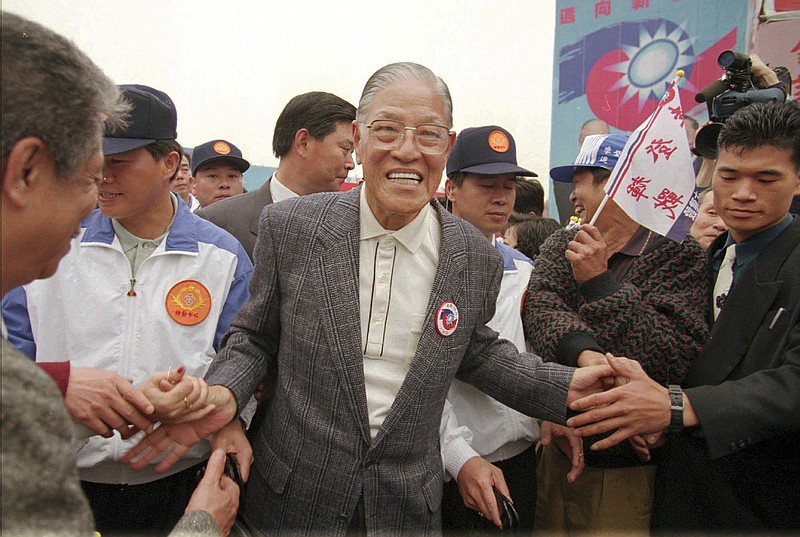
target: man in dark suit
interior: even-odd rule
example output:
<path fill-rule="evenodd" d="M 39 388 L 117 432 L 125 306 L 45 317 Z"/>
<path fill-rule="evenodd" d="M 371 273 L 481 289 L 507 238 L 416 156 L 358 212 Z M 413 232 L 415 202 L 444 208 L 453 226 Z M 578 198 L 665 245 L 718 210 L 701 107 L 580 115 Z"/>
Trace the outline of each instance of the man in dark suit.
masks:
<path fill-rule="evenodd" d="M 733 531 L 800 530 L 800 400 L 800 220 L 788 213 L 792 196 L 800 194 L 800 109 L 796 102 L 777 104 L 753 104 L 740 109 L 727 120 L 719 135 L 716 169 L 712 182 L 715 209 L 729 227 L 709 248 L 714 291 L 709 300 L 709 315 L 716 318 L 700 356 L 690 368 L 683 386 L 664 387 L 652 382 L 634 362 L 610 358 L 613 367 L 632 382 L 603 394 L 593 395 L 573 405 L 577 410 L 607 403 L 569 421 L 576 427 L 599 421 L 578 430 L 581 435 L 616 430 L 614 434 L 595 445 L 600 448 L 628 437 L 643 434 L 651 448 L 668 439 L 660 451 L 653 514 L 653 529 L 668 531 Z"/>
<path fill-rule="evenodd" d="M 140 448 L 156 447 L 143 455 L 144 462 L 170 448 L 164 467 L 185 452 L 186 446 L 234 417 L 238 405 L 247 401 L 266 371 L 278 369 L 275 392 L 254 445 L 255 459 L 245 498 L 245 515 L 262 531 L 281 533 L 440 534 L 443 472 L 439 444 L 439 427 L 447 391 L 454 376 L 479 388 L 501 402 L 533 416 L 564 423 L 567 402 L 600 387 L 600 377 L 611 373 L 609 365 L 577 369 L 543 362 L 533 354 L 522 354 L 485 325 L 493 317 L 503 270 L 502 258 L 476 228 L 448 213 L 432 200 L 456 135 L 452 129 L 452 104 L 446 84 L 425 66 L 400 62 L 383 67 L 367 81 L 352 130 L 365 181 L 363 186 L 342 194 L 317 194 L 270 205 L 263 212 L 255 254 L 256 268 L 252 281 L 253 299 L 242 308 L 207 378 L 210 403 L 216 405 L 208 420 L 160 427 Z"/>
<path fill-rule="evenodd" d="M 309 92 L 295 97 L 289 101 L 277 120 L 273 137 L 273 150 L 276 157 L 280 159 L 278 168 L 263 186 L 253 191 L 214 203 L 197 211 L 198 215 L 225 229 L 239 240 L 252 260 L 254 247 L 259 227 L 259 217 L 263 208 L 271 203 L 317 192 L 338 191 L 342 183 L 354 166 L 352 155 L 354 147 L 351 124 L 355 117 L 355 106 L 333 94 L 322 92 Z"/>

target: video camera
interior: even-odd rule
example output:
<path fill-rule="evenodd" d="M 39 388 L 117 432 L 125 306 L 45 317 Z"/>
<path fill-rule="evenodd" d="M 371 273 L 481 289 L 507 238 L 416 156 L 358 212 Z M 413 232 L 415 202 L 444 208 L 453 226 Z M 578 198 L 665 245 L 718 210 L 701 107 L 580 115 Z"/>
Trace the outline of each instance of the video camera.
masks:
<path fill-rule="evenodd" d="M 773 69 L 779 80 L 778 84 L 765 88 L 760 87 L 752 76 L 752 60 L 748 55 L 727 49 L 719 55 L 717 62 L 725 71 L 725 76 L 706 87 L 694 97 L 698 103 L 707 102 L 710 121 L 699 129 L 696 135 L 694 152 L 705 158 L 716 159 L 717 153 L 717 139 L 724 122 L 737 110 L 752 103 L 784 102 L 790 94 L 791 86 L 791 75 L 788 69 L 782 66 Z"/>

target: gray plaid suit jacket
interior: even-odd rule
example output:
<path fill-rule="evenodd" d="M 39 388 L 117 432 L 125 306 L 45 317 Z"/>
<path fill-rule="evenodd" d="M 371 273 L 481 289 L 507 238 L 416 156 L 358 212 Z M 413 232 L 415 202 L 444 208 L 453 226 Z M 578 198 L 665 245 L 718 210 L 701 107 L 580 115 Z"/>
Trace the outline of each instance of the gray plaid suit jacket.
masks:
<path fill-rule="evenodd" d="M 437 271 L 419 344 L 406 377 L 376 439 L 370 438 L 359 317 L 359 189 L 343 193 L 316 194 L 268 206 L 262 214 L 249 300 L 238 314 L 207 377 L 209 383 L 227 385 L 240 403 L 246 402 L 268 369 L 277 368 L 277 387 L 254 446 L 255 460 L 244 502 L 245 513 L 255 525 L 271 533 L 317 533 L 344 534 L 362 496 L 369 535 L 439 534 L 441 523 L 442 468 L 438 432 L 445 398 L 453 376 L 472 384 L 505 404 L 533 416 L 563 423 L 566 417 L 566 396 L 573 369 L 554 364 L 543 364 L 535 354 L 518 354 L 513 346 L 484 325 L 492 317 L 502 275 L 502 259 L 478 230 L 435 205 L 442 225 L 442 240 Z M 455 333 L 445 338 L 435 330 L 435 311 L 446 300 L 457 304 L 460 319 Z"/>

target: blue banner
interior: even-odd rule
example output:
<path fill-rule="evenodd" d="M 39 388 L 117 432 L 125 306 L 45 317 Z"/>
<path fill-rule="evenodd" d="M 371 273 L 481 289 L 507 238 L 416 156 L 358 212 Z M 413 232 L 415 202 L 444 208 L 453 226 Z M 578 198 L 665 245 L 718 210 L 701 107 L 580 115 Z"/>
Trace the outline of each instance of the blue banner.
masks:
<path fill-rule="evenodd" d="M 723 74 L 716 60 L 722 51 L 730 49 L 746 51 L 748 15 L 748 0 L 557 0 L 550 161 L 551 167 L 573 163 L 578 150 L 578 136 L 582 123 L 596 117 L 608 123 L 612 132 L 630 132 L 637 128 L 655 109 L 678 69 L 687 73 L 680 86 L 680 97 L 686 114 L 695 117 L 701 124 L 707 119 L 706 106 L 695 102 L 694 95 Z M 555 185 L 562 187 L 551 190 L 559 202 L 562 223 L 572 212 L 567 199 L 569 185 Z"/>

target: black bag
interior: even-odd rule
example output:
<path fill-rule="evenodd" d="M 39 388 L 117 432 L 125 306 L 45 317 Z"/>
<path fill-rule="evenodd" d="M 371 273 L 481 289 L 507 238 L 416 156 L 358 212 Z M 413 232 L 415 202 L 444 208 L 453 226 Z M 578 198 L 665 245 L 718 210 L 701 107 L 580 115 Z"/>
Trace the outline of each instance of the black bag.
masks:
<path fill-rule="evenodd" d="M 254 529 L 246 519 L 240 505 L 240 507 L 230 533 L 230 537 L 258 537 L 261 535 L 258 531 Z M 240 494 L 240 499 L 244 496 L 245 488 L 237 458 L 234 454 L 228 453 L 226 456 L 226 461 L 224 473 L 234 481 L 239 488 Z M 203 476 L 205 471 L 205 466 L 197 472 L 197 483 L 199 483 Z"/>
<path fill-rule="evenodd" d="M 478 519 L 471 529 L 470 534 L 475 535 L 483 535 L 516 529 L 519 525 L 519 517 L 511 501 L 496 490 L 494 490 L 495 497 L 499 508 L 502 528 L 499 528 L 489 519 L 482 517 Z"/>

